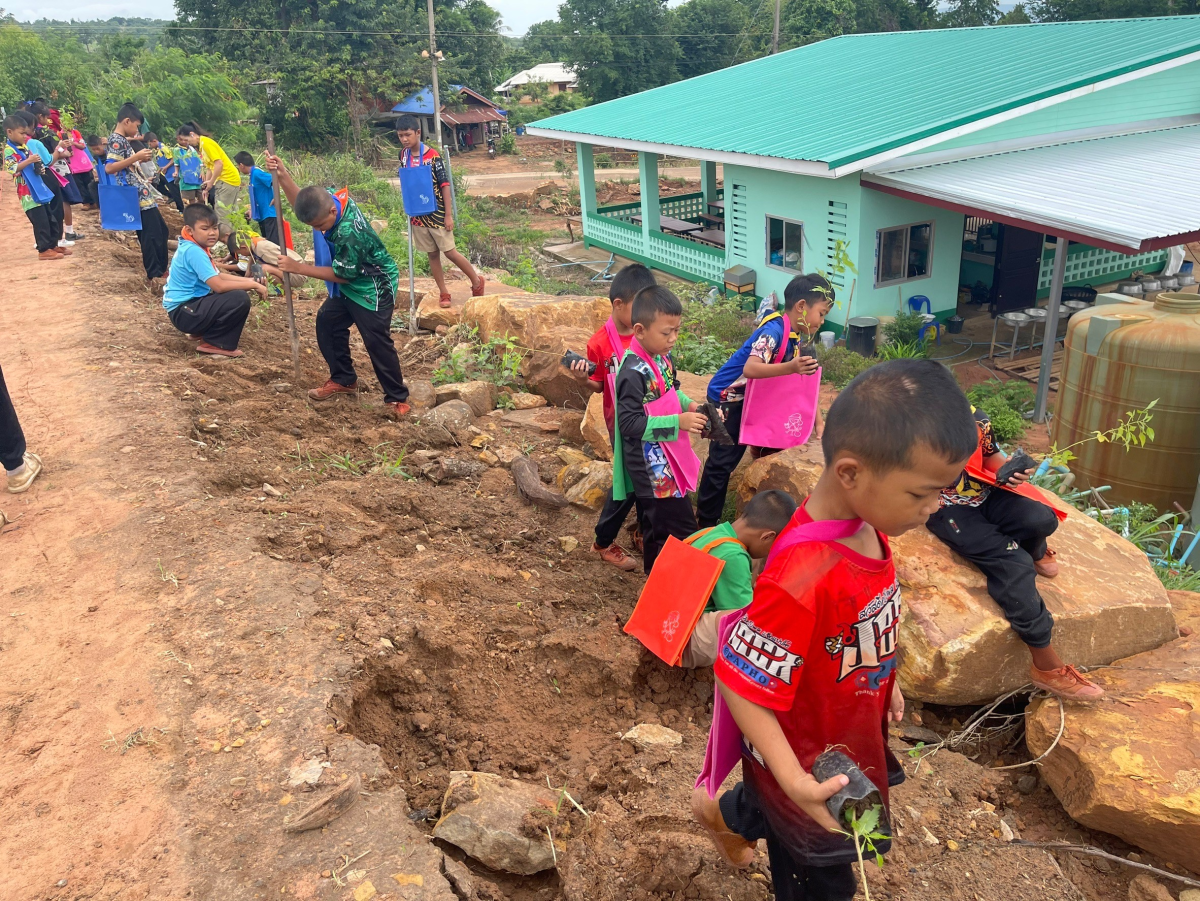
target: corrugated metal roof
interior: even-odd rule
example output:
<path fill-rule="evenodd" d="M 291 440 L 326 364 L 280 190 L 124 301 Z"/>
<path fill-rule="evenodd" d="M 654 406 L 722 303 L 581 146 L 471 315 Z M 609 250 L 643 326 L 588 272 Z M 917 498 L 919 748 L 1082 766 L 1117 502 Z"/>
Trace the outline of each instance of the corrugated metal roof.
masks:
<path fill-rule="evenodd" d="M 573 70 L 560 61 L 539 64 L 515 74 L 494 89 L 499 94 L 533 82 L 577 84 L 577 79 Z"/>
<path fill-rule="evenodd" d="M 821 161 L 834 168 L 1045 98 L 1200 51 L 1200 16 L 1169 17 L 846 35 L 543 120 L 530 128 L 533 133 L 552 132 L 804 161 Z"/>
<path fill-rule="evenodd" d="M 491 121 L 505 121 L 505 117 L 498 109 L 490 107 L 472 107 L 462 111 L 442 111 L 442 122 L 454 125 L 461 125 L 474 124 Z"/>
<path fill-rule="evenodd" d="M 1180 238 L 1200 231 L 1200 205 L 1190 188 L 1194 174 L 1200 170 L 1200 124 L 1134 134 L 1086 139 L 903 169 L 893 168 L 884 173 L 863 172 L 862 184 L 917 196 L 954 209 L 987 212 L 994 216 L 1110 248 L 1148 250 L 1181 242 Z"/>

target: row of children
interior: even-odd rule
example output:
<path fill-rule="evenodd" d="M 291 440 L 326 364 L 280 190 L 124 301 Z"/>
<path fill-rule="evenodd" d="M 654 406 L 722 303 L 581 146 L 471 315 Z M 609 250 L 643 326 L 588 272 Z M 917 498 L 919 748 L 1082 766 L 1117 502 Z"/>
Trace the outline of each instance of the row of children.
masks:
<path fill-rule="evenodd" d="M 825 464 L 815 489 L 802 504 L 777 490 L 758 493 L 733 523 L 718 525 L 729 477 L 748 447 L 739 442 L 740 409 L 751 381 L 795 373 L 815 375 L 816 363 L 806 351 L 834 300 L 834 287 L 819 275 L 798 276 L 787 288 L 782 316 L 767 317 L 710 382 L 705 405 L 723 419 L 733 443 L 713 440 L 699 485 L 700 522 L 692 511 L 676 445 L 707 426 L 699 404 L 681 393 L 670 355 L 681 325 L 682 305 L 641 266 L 621 270 L 611 286 L 612 318 L 588 343 L 587 359 L 571 367 L 601 392 L 614 449 L 614 488 L 597 525 L 594 549 L 607 563 L 629 570 L 634 563 L 614 542 L 628 511 L 636 507 L 648 584 L 630 625 L 643 614 L 665 543 L 676 539 L 722 561 L 709 595 L 683 601 L 690 614 L 642 619 L 683 650 L 666 662 L 715 668 L 718 691 L 706 765 L 693 796 L 693 814 L 730 865 L 749 866 L 758 839 L 766 839 L 777 898 L 849 901 L 855 895 L 854 845 L 824 803 L 849 783 L 842 773 L 820 782 L 812 776 L 813 762 L 828 747 L 839 746 L 878 789 L 883 803 L 882 830 L 888 835 L 887 789 L 904 775 L 887 746 L 887 725 L 903 718 L 904 700 L 895 677 L 901 595 L 888 540 L 923 525 L 986 574 L 990 592 L 1031 654 L 1030 679 L 1035 686 L 1072 701 L 1095 701 L 1104 691 L 1059 658 L 1051 643 L 1053 621 L 1036 587 L 1036 577 L 1054 578 L 1058 568 L 1046 541 L 1060 522 L 1055 508 L 1027 484 L 1029 471 L 998 483 L 995 477 L 1006 461 L 986 416 L 972 407 L 948 369 L 933 361 L 896 361 L 871 367 L 841 392 L 818 427 Z M 717 800 L 717 790 L 740 757 L 743 781 Z M 752 558 L 766 560 L 757 582 L 752 579 Z"/>

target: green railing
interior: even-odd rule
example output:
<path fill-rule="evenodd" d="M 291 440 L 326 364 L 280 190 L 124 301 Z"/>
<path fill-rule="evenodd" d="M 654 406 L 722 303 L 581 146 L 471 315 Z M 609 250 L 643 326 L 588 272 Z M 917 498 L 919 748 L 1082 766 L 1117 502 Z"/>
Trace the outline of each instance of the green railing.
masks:
<path fill-rule="evenodd" d="M 1129 255 L 1079 244 L 1069 247 L 1065 270 L 1064 285 L 1077 286 L 1088 284 L 1097 286 L 1129 277 L 1134 271 L 1141 270 L 1156 272 L 1162 269 L 1167 257 L 1165 249 Z M 1047 249 L 1044 253 L 1038 281 L 1038 297 L 1048 297 L 1052 276 L 1054 251 Z"/>
<path fill-rule="evenodd" d="M 588 214 L 584 227 L 586 244 L 602 248 L 686 279 L 704 281 L 721 284 L 726 266 L 726 255 L 724 250 L 656 231 L 650 233 L 648 246 L 642 229 L 625 221 L 598 214 Z"/>
<path fill-rule="evenodd" d="M 702 191 L 660 199 L 660 215 L 690 221 L 698 220 L 701 215 L 708 212 L 705 205 Z M 632 216 L 640 214 L 641 206 L 640 202 L 604 206 L 597 208 L 596 215 L 606 218 L 631 222 Z M 717 191 L 717 199 L 723 199 L 724 193 L 723 188 Z"/>

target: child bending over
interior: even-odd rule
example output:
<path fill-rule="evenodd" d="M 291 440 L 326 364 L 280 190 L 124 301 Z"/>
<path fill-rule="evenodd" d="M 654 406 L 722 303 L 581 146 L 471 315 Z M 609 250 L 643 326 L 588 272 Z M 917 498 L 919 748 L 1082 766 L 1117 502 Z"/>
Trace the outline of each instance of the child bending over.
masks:
<path fill-rule="evenodd" d="M 904 360 L 880 364 L 861 374 L 844 389 L 830 408 L 822 440 L 825 468 L 815 489 L 782 534 L 755 588 L 753 600 L 720 648 L 715 668 L 718 688 L 743 735 L 742 782 L 716 802 L 699 788 L 692 810 L 726 859 L 741 867 L 751 862 L 755 840 L 765 837 L 778 901 L 851 901 L 855 894 L 854 845 L 824 803 L 849 782 L 843 774 L 818 783 L 809 771 L 816 757 L 833 745 L 848 755 L 879 790 L 884 804 L 879 831 L 891 833 L 886 810 L 889 782 L 903 781 L 903 772 L 886 746 L 886 723 L 903 717 L 904 701 L 896 683 L 896 647 L 901 598 L 888 539 L 920 526 L 938 506 L 941 488 L 961 470 L 977 442 L 968 402 L 949 371 L 933 361 Z M 848 536 L 839 540 L 796 541 L 792 530 L 815 521 L 840 521 Z M 891 843 L 882 839 L 875 846 L 883 854 Z"/>

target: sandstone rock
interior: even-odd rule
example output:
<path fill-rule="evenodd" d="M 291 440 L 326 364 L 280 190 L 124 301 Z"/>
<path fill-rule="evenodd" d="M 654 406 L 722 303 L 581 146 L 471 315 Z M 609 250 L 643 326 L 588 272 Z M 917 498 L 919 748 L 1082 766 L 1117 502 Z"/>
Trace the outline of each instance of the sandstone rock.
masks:
<path fill-rule="evenodd" d="M 494 448 L 494 452 L 499 460 L 500 464 L 506 467 L 511 466 L 512 462 L 523 453 L 517 448 L 505 445 Z"/>
<path fill-rule="evenodd" d="M 388 220 L 384 219 L 372 219 L 370 222 L 371 227 L 377 234 L 381 234 L 389 225 Z"/>
<path fill-rule="evenodd" d="M 1163 885 L 1147 874 L 1143 873 L 1137 875 L 1132 879 L 1128 889 L 1128 901 L 1174 901 L 1172 894 Z"/>
<path fill-rule="evenodd" d="M 552 407 L 544 407 L 525 410 L 515 410 L 506 412 L 501 418 L 502 424 L 508 427 L 531 429 L 535 431 L 551 433 L 558 431 L 561 423 L 562 410 Z"/>
<path fill-rule="evenodd" d="M 471 899 L 475 897 L 474 877 L 466 866 L 447 855 L 443 855 L 443 874 L 458 895 L 462 898 Z"/>
<path fill-rule="evenodd" d="M 1179 896 L 1179 901 L 1200 901 L 1200 889 L 1184 889 Z"/>
<path fill-rule="evenodd" d="M 921 526 L 892 541 L 903 600 L 898 642 L 900 679 L 906 697 L 929 703 L 956 705 L 981 703 L 1028 683 L 1028 654 L 988 593 L 983 574 Z M 1061 571 L 1054 581 L 1038 579 L 1038 588 L 1055 620 L 1055 647 L 1064 658 L 1082 666 L 1106 665 L 1113 660 L 1160 646 L 1177 634 L 1168 598 L 1145 555 L 1130 542 L 1073 508 L 1052 539 Z M 759 459 L 749 467 L 738 493 L 743 504 L 758 490 L 781 488 L 801 501 L 816 483 L 824 466 L 818 442 Z"/>
<path fill-rule="evenodd" d="M 563 446 L 558 448 L 555 452 L 556 456 L 562 461 L 565 466 L 569 466 L 573 464 L 581 464 L 590 462 L 592 460 L 588 456 L 581 451 L 573 448 Z"/>
<path fill-rule="evenodd" d="M 451 328 L 459 323 L 463 307 L 463 301 L 453 302 L 451 307 L 443 309 L 440 305 L 440 294 L 436 289 L 419 297 L 417 319 L 418 327 L 430 330 L 435 330 L 440 326 Z M 398 303 L 408 310 L 407 291 Z"/>
<path fill-rule="evenodd" d="M 452 400 L 437 406 L 422 415 L 421 420 L 427 424 L 441 425 L 451 430 L 467 428 L 474 423 L 474 414 L 469 404 L 461 400 Z"/>
<path fill-rule="evenodd" d="M 461 848 L 468 855 L 491 868 L 520 875 L 531 875 L 551 868 L 556 864 L 548 836 L 532 838 L 523 832 L 523 821 L 528 811 L 539 806 L 554 807 L 558 799 L 550 789 L 485 773 L 456 771 L 451 773 L 450 783 L 443 801 L 442 815 L 433 830 L 433 836 Z"/>
<path fill-rule="evenodd" d="M 562 469 L 556 479 L 560 489 L 571 503 L 598 511 L 602 509 L 613 481 L 612 463 L 591 460 L 581 463 L 574 463 Z"/>
<path fill-rule="evenodd" d="M 1200 592 L 1173 590 L 1168 593 L 1181 635 L 1189 634 L 1186 630 L 1190 630 L 1190 635 L 1200 633 Z M 1200 897 L 1195 900 L 1200 901 Z"/>
<path fill-rule="evenodd" d="M 413 409 L 418 411 L 431 409 L 437 405 L 436 393 L 431 381 L 419 380 L 405 380 L 410 392 L 408 400 Z"/>
<path fill-rule="evenodd" d="M 528 352 L 520 370 L 526 386 L 553 404 L 581 409 L 585 406 L 590 390 L 560 365 L 562 354 L 568 349 L 582 351 L 591 335 L 600 328 L 611 313 L 611 305 L 607 298 L 526 294 L 512 293 L 471 298 L 463 309 L 462 321 L 478 327 L 481 341 L 508 336 Z"/>
<path fill-rule="evenodd" d="M 595 392 L 588 402 L 581 425 L 581 436 L 591 447 L 596 456 L 601 459 L 611 461 L 613 456 L 612 444 L 603 415 L 603 403 L 602 394 Z"/>
<path fill-rule="evenodd" d="M 559 433 L 562 440 L 571 442 L 581 446 L 584 442 L 581 429 L 584 412 L 577 410 L 565 410 L 562 415 Z"/>
<path fill-rule="evenodd" d="M 670 750 L 682 746 L 682 737 L 679 733 L 660 725 L 643 723 L 635 726 L 622 736 L 623 740 L 629 742 L 641 750 L 664 749 Z"/>
<path fill-rule="evenodd" d="M 440 405 L 452 400 L 461 400 L 469 405 L 474 416 L 484 416 L 495 408 L 496 385 L 482 380 L 442 385 L 436 388 L 436 394 L 437 404 Z"/>
<path fill-rule="evenodd" d="M 1065 704 L 1066 724 L 1062 739 L 1041 765 L 1042 775 L 1069 814 L 1082 825 L 1116 835 L 1167 860 L 1192 868 L 1200 858 L 1200 748 L 1200 637 L 1180 638 L 1158 649 L 1125 658 L 1094 674 L 1094 680 L 1108 691 L 1108 698 L 1094 704 Z M 1031 703 L 1026 716 L 1028 747 L 1035 756 L 1047 751 L 1060 727 L 1058 702 L 1051 699 Z"/>
<path fill-rule="evenodd" d="M 540 395 L 523 392 L 517 392 L 512 395 L 513 408 L 519 410 L 531 409 L 546 406 L 547 402 L 546 398 Z"/>

